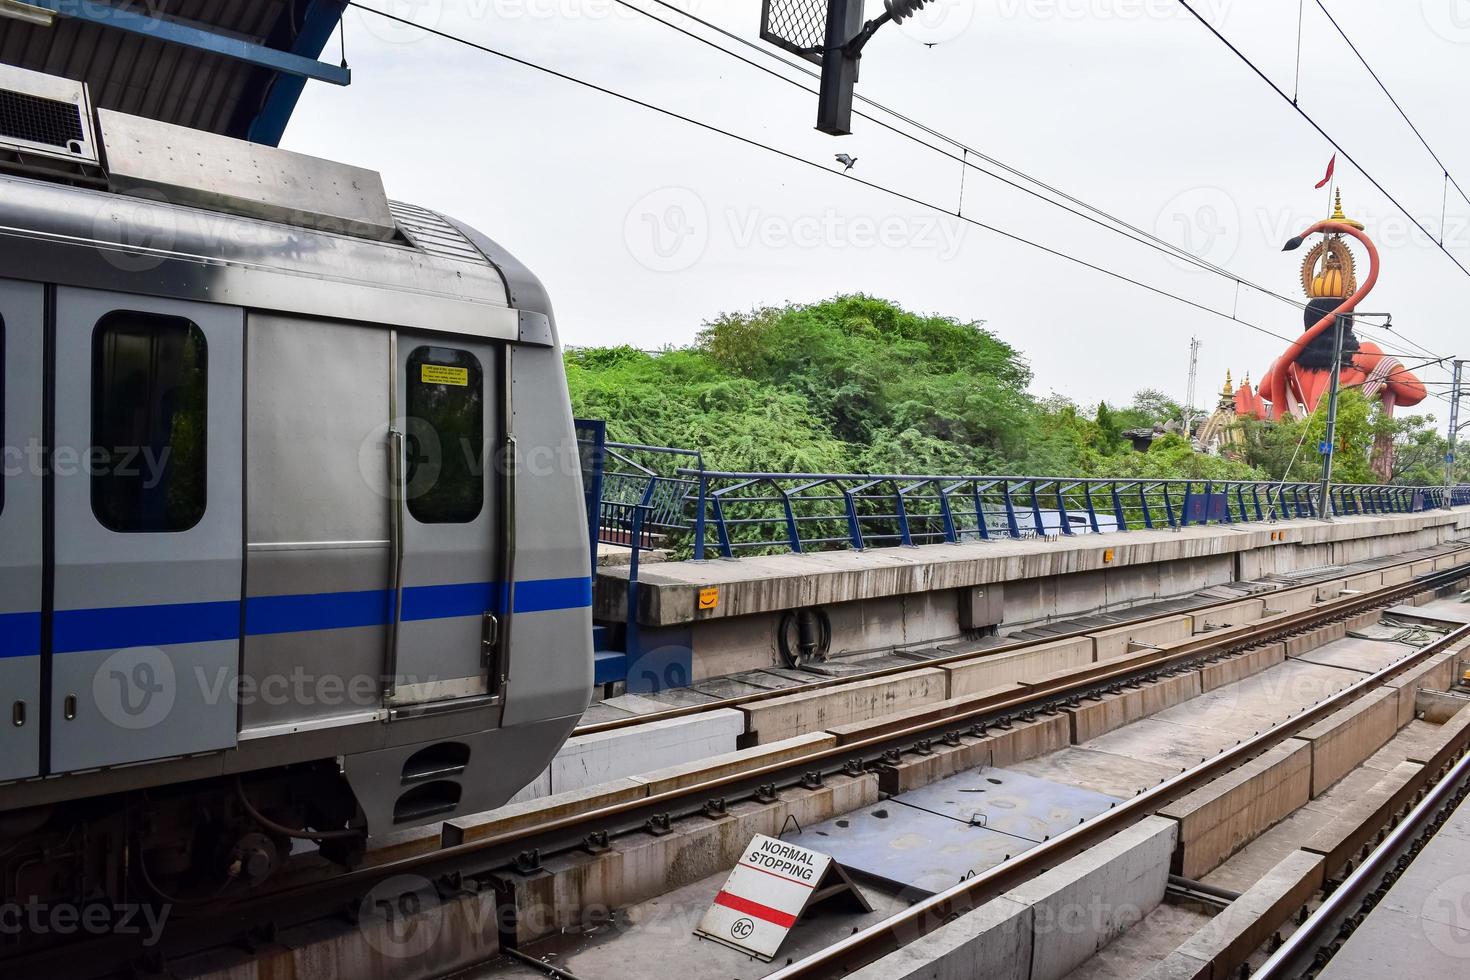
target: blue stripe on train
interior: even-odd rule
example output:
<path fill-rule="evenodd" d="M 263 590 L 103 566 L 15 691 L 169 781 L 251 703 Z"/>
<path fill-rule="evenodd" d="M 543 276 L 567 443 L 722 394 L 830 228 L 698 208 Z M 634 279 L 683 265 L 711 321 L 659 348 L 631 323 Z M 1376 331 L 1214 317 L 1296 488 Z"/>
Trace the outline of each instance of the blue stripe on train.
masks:
<path fill-rule="evenodd" d="M 142 646 L 157 646 L 238 639 L 240 635 L 240 602 L 227 601 L 73 610 L 57 610 L 54 615 L 53 648 L 56 654 Z"/>
<path fill-rule="evenodd" d="M 391 619 L 391 592 L 387 590 L 248 598 L 246 605 L 246 635 L 256 635 L 386 625 Z M 505 607 L 504 589 L 498 583 L 466 583 L 462 584 L 410 587 L 404 590 L 402 616 L 404 622 L 478 616 L 487 610 L 498 611 Z M 592 603 L 592 585 L 590 577 L 517 582 L 515 597 L 515 613 L 528 613 L 585 608 Z"/>
<path fill-rule="evenodd" d="M 55 619 L 55 649 L 57 653 L 239 639 L 240 602 L 232 601 L 215 602 L 57 611 Z M 264 635 L 386 625 L 391 617 L 391 592 L 385 589 L 350 592 L 252 597 L 245 602 L 245 635 Z M 403 591 L 403 621 L 408 622 L 475 616 L 505 607 L 504 589 L 496 583 L 468 583 L 455 585 L 409 587 Z M 515 613 L 529 613 L 585 608 L 592 603 L 592 585 L 589 577 L 519 582 L 515 590 Z M 40 615 L 36 613 L 0 614 L 0 656 L 34 656 L 39 652 Z"/>
<path fill-rule="evenodd" d="M 246 599 L 246 635 L 263 635 L 331 629 L 386 625 L 390 617 L 390 592 L 385 590 L 253 597 Z"/>
<path fill-rule="evenodd" d="M 41 617 L 38 612 L 0 613 L 0 658 L 36 656 L 40 650 L 41 626 Z"/>

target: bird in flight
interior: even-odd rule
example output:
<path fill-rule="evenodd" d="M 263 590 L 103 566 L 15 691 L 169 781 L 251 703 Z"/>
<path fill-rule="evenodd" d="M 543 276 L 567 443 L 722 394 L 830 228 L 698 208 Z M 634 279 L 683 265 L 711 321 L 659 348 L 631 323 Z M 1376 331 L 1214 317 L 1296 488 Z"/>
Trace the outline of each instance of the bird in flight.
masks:
<path fill-rule="evenodd" d="M 844 173 L 850 171 L 857 162 L 857 158 L 844 153 L 835 154 L 835 160 L 844 165 Z"/>

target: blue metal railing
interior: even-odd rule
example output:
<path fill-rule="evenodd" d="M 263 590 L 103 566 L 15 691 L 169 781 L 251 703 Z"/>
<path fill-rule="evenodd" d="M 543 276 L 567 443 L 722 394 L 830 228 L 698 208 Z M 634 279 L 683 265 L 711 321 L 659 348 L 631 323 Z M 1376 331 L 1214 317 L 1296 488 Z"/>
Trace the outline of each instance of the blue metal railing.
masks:
<path fill-rule="evenodd" d="M 722 472 L 680 468 L 676 474 L 686 482 L 684 528 L 693 532 L 693 557 L 698 561 L 711 552 L 730 558 L 741 552 L 851 549 L 1056 535 L 1070 535 L 1207 524 L 1231 524 L 1317 516 L 1317 484 L 1232 481 L 849 474 L 793 474 Z M 1334 514 L 1406 513 L 1445 506 L 1446 488 L 1381 485 L 1334 485 L 1330 491 Z M 1452 504 L 1470 503 L 1470 486 L 1450 489 Z M 662 519 L 675 527 L 671 512 Z"/>
<path fill-rule="evenodd" d="M 687 475 L 703 472 L 702 454 L 696 450 L 613 442 L 605 442 L 598 542 L 650 550 L 669 535 L 689 529 L 690 498 L 698 490 L 698 479 Z"/>

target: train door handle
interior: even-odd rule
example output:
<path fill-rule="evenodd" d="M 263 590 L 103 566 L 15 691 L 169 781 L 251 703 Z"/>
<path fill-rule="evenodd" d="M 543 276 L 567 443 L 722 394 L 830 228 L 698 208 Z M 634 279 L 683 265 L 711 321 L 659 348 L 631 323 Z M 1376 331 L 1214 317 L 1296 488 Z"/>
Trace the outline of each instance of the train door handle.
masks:
<path fill-rule="evenodd" d="M 24 727 L 26 720 L 26 716 L 27 706 L 25 700 L 18 700 L 13 704 L 12 713 L 12 722 L 15 727 Z"/>
<path fill-rule="evenodd" d="M 500 629 L 500 623 L 498 618 L 494 613 L 486 612 L 483 617 L 482 630 L 482 666 L 487 666 L 494 662 L 494 653 L 499 639 Z"/>
<path fill-rule="evenodd" d="M 63 705 L 63 714 L 66 721 L 74 720 L 77 716 L 77 696 L 74 694 L 69 694 L 64 698 Z"/>

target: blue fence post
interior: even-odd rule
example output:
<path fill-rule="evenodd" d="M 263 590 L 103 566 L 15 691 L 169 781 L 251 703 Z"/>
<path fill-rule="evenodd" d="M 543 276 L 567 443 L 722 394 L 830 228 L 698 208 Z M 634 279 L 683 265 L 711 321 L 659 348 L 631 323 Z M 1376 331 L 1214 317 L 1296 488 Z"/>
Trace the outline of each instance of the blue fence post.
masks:
<path fill-rule="evenodd" d="M 1165 508 L 1167 525 L 1170 527 L 1182 526 L 1176 522 L 1175 512 L 1169 492 L 1169 482 L 1163 481 L 1160 485 L 1162 489 Z M 1186 495 L 1186 504 L 1187 502 L 1187 493 Z"/>
<path fill-rule="evenodd" d="M 802 548 L 798 527 L 789 493 L 772 479 L 770 482 L 782 499 L 787 528 L 789 546 L 794 553 L 802 553 Z"/>
<path fill-rule="evenodd" d="M 1093 533 L 1102 533 L 1097 516 L 1093 501 L 1091 495 L 1091 486 L 1090 482 L 1083 482 L 1084 496 L 1088 512 L 1090 525 Z"/>
<path fill-rule="evenodd" d="M 1069 537 L 1073 534 L 1064 496 L 1066 487 L 1061 480 L 1057 480 L 1054 485 L 1060 531 Z"/>
<path fill-rule="evenodd" d="M 946 542 L 951 543 L 958 543 L 958 538 L 951 506 L 946 490 L 937 479 L 932 482 L 939 497 Z"/>
<path fill-rule="evenodd" d="M 695 534 L 694 561 L 705 561 L 706 512 L 708 497 L 708 478 L 701 473 L 698 483 L 697 511 L 695 518 Z"/>
<path fill-rule="evenodd" d="M 643 505 L 635 505 L 631 524 L 632 534 L 625 620 L 625 655 L 630 658 L 636 658 L 641 651 L 638 620 L 640 552 L 639 541 L 641 537 L 645 513 L 649 509 Z"/>
<path fill-rule="evenodd" d="M 839 484 L 844 500 L 848 524 L 851 547 L 855 550 L 864 550 L 865 545 L 862 534 L 854 497 L 851 491 L 844 485 Z"/>
<path fill-rule="evenodd" d="M 1019 539 L 1021 535 L 1012 497 L 1010 491 L 1009 481 L 1003 480 L 1001 484 L 1009 532 L 1012 538 Z"/>
<path fill-rule="evenodd" d="M 1031 500 L 1031 508 L 1034 522 L 1033 529 L 1039 536 L 1045 536 L 1045 530 L 1044 521 L 1039 504 L 1041 482 L 1033 479 L 1028 481 Z"/>
<path fill-rule="evenodd" d="M 1119 492 L 1117 481 L 1111 481 L 1110 485 L 1111 495 L 1113 503 L 1115 520 L 1119 531 L 1125 531 L 1130 528 L 1126 519 L 1126 515 Z"/>
<path fill-rule="evenodd" d="M 971 481 L 979 533 L 982 540 L 989 540 L 988 521 L 984 508 L 982 493 L 979 480 Z"/>
<path fill-rule="evenodd" d="M 1193 494 L 1192 481 L 1186 480 L 1185 483 L 1183 502 L 1178 526 L 1182 528 L 1188 525 L 1190 506 Z"/>
<path fill-rule="evenodd" d="M 733 550 L 724 513 L 722 499 L 718 493 L 712 496 L 716 521 L 716 526 L 720 542 L 722 556 L 726 558 L 733 558 Z"/>
<path fill-rule="evenodd" d="M 1153 529 L 1154 526 L 1149 505 L 1147 498 L 1147 487 L 1145 482 L 1140 481 L 1138 487 L 1140 503 L 1144 524 L 1146 529 Z"/>
<path fill-rule="evenodd" d="M 898 522 L 901 541 L 904 546 L 913 546 L 906 507 L 903 497 L 902 489 L 897 481 L 891 481 L 893 485 L 896 509 L 895 514 Z"/>

